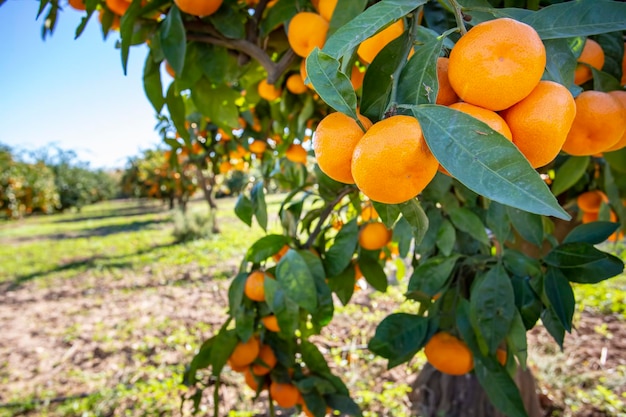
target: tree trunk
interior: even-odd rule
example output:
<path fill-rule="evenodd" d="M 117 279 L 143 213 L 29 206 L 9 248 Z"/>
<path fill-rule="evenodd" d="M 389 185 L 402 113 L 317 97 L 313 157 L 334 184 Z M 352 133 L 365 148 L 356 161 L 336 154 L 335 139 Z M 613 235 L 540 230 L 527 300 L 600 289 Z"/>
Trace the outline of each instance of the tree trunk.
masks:
<path fill-rule="evenodd" d="M 469 374 L 462 376 L 454 376 L 443 374 L 427 364 L 422 370 L 412 385 L 413 392 L 408 396 L 412 403 L 412 410 L 415 415 L 422 417 L 507 417 L 492 406 L 484 391 L 473 374 Z M 529 370 L 525 371 L 518 369 L 515 380 L 521 393 L 529 417 L 542 417 L 543 413 L 536 392 L 536 386 L 534 378 Z"/>
<path fill-rule="evenodd" d="M 201 167 L 196 166 L 196 176 L 201 189 L 202 189 L 205 200 L 209 207 L 209 215 L 211 216 L 212 226 L 212 232 L 216 234 L 220 232 L 217 221 L 217 211 L 218 207 L 214 200 L 213 195 L 214 178 L 212 175 L 207 179 L 202 171 Z"/>

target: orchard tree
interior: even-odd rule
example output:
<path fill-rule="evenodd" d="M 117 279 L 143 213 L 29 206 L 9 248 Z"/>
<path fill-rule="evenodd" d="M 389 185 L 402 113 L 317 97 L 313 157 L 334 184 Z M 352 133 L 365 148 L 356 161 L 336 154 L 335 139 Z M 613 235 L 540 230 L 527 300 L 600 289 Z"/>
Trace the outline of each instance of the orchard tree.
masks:
<path fill-rule="evenodd" d="M 144 71 L 145 92 L 158 114 L 166 111 L 181 138 L 171 147 L 192 146 L 197 131 L 214 171 L 226 172 L 233 163 L 255 164 L 263 174 L 249 191 L 239 197 L 235 210 L 244 223 L 269 227 L 264 193 L 273 182 L 288 191 L 278 211 L 282 233 L 270 233 L 251 244 L 229 289 L 229 319 L 214 336 L 205 341 L 187 369 L 185 383 L 196 390 L 190 398 L 198 406 L 203 388 L 213 384 L 216 400 L 224 367 L 244 373 L 247 384 L 255 391 L 269 390 L 269 414 L 274 415 L 276 405 L 319 417 L 333 410 L 356 417 L 362 413 L 339 376 L 332 373 L 323 354 L 310 339 L 332 321 L 335 301 L 350 303 L 356 281 L 362 278 L 376 291 L 386 291 L 385 261 L 393 250 L 411 264 L 404 285 L 413 313 L 392 313 L 380 323 L 368 349 L 387 359 L 390 368 L 409 361 L 423 348 L 429 363 L 418 378 L 418 410 L 424 416 L 468 414 L 522 416 L 534 413 L 533 404 L 524 404 L 513 377 L 527 366 L 527 331 L 541 321 L 560 347 L 571 328 L 575 304 L 572 282 L 591 285 L 622 273 L 623 262 L 596 245 L 623 238 L 626 155 L 626 110 L 623 72 L 626 4 L 608 0 L 542 1 L 454 0 L 279 0 L 275 1 L 195 0 L 70 0 L 70 5 L 85 12 L 77 37 L 95 12 L 100 14 L 104 34 L 119 22 L 123 68 L 133 44 L 150 44 Z M 61 5 L 56 0 L 41 0 L 41 13 L 46 12 L 44 36 L 52 31 Z M 470 384 L 481 384 L 488 398 L 459 395 Z M 165 65 L 175 78 L 163 94 L 160 65 Z"/>

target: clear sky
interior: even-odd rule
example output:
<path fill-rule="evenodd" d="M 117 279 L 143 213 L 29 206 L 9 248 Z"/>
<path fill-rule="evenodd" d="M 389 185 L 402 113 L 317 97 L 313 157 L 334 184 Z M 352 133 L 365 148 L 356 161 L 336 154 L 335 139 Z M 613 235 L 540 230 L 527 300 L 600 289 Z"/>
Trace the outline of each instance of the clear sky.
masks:
<path fill-rule="evenodd" d="M 82 14 L 68 6 L 60 13 L 56 32 L 44 42 L 41 38 L 41 27 L 44 15 L 35 20 L 39 2 L 35 0 L 7 0 L 0 8 L 0 121 L 2 125 L 0 132 L 0 142 L 18 150 L 34 150 L 53 144 L 65 150 L 74 150 L 81 161 L 88 161 L 93 168 L 124 167 L 128 157 L 139 154 L 140 150 L 155 147 L 161 141 L 154 127 L 156 123 L 155 112 L 143 92 L 142 73 L 147 51 L 146 45 L 131 48 L 128 71 L 125 77 L 121 65 L 120 51 L 114 47 L 120 35 L 113 31 L 104 42 L 96 14 L 79 39 L 73 39 Z"/>

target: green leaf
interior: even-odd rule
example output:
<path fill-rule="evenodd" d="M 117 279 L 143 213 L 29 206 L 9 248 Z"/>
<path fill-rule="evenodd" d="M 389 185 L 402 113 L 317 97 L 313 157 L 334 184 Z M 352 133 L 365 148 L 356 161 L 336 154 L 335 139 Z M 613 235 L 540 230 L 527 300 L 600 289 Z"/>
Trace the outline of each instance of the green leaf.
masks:
<path fill-rule="evenodd" d="M 261 22 L 260 28 L 262 37 L 265 37 L 280 25 L 290 20 L 298 11 L 296 3 L 291 0 L 280 0 L 271 8 L 267 10 L 265 17 Z"/>
<path fill-rule="evenodd" d="M 546 307 L 541 314 L 541 319 L 544 326 L 548 332 L 553 338 L 557 343 L 562 351 L 565 334 L 565 330 L 553 309 Z"/>
<path fill-rule="evenodd" d="M 234 211 L 237 216 L 240 219 L 249 226 L 253 225 L 252 224 L 252 220 L 254 212 L 254 208 L 252 203 L 250 199 L 245 196 L 244 194 L 240 194 L 235 205 Z"/>
<path fill-rule="evenodd" d="M 513 274 L 519 277 L 537 277 L 542 275 L 542 265 L 538 260 L 516 250 L 507 248 L 503 250 L 502 259 L 505 267 Z"/>
<path fill-rule="evenodd" d="M 337 296 L 343 305 L 347 305 L 351 298 L 354 292 L 355 280 L 355 267 L 351 265 L 343 270 L 339 275 L 332 277 L 328 278 L 328 284 L 331 289 Z"/>
<path fill-rule="evenodd" d="M 239 340 L 234 330 L 221 330 L 216 336 L 213 346 L 211 350 L 210 360 L 212 367 L 212 375 L 217 376 L 219 375 L 236 346 Z"/>
<path fill-rule="evenodd" d="M 490 201 L 486 217 L 486 225 L 493 233 L 500 244 L 508 240 L 510 232 L 510 222 L 507 211 L 507 207 L 494 201 Z"/>
<path fill-rule="evenodd" d="M 626 219 L 626 207 L 622 202 L 620 192 L 620 190 L 617 185 L 617 182 L 614 178 L 610 166 L 604 164 L 602 171 L 604 178 L 604 188 L 611 204 L 611 208 L 615 211 L 618 219 L 621 219 L 623 226 Z M 607 207 L 607 217 L 600 217 L 601 220 L 610 220 L 610 215 Z M 600 216 L 604 209 L 602 206 Z"/>
<path fill-rule="evenodd" d="M 204 341 L 201 346 L 198 352 L 192 359 L 188 368 L 183 375 L 183 384 L 188 387 L 194 386 L 196 383 L 196 376 L 197 370 L 207 368 L 211 363 L 210 359 L 211 357 L 211 352 L 215 342 L 215 336 Z"/>
<path fill-rule="evenodd" d="M 330 22 L 330 25 L 327 37 L 329 37 L 338 29 L 362 13 L 365 9 L 367 5 L 367 0 L 338 0 Z"/>
<path fill-rule="evenodd" d="M 510 207 L 508 209 L 508 216 L 515 230 L 527 241 L 539 247 L 541 247 L 544 237 L 543 222 L 541 217 L 537 215 L 514 208 Z"/>
<path fill-rule="evenodd" d="M 338 59 L 354 50 L 362 41 L 370 37 L 389 24 L 399 19 L 427 2 L 427 0 L 384 0 L 375 4 L 367 9 L 352 20 L 340 28 L 331 36 L 326 41 L 323 51 L 327 54 Z"/>
<path fill-rule="evenodd" d="M 139 12 L 141 8 L 141 0 L 133 0 L 127 10 L 121 18 L 120 23 L 121 49 L 122 64 L 125 76 L 127 72 L 127 66 L 130 48 L 132 41 L 133 34 L 135 23 L 135 21 L 140 13 Z"/>
<path fill-rule="evenodd" d="M 412 199 L 398 205 L 404 219 L 410 224 L 416 244 L 420 243 L 424 237 L 429 227 L 429 221 L 427 216 L 417 199 Z"/>
<path fill-rule="evenodd" d="M 564 328 L 567 332 L 571 332 L 572 321 L 575 308 L 575 298 L 573 290 L 568 280 L 559 269 L 551 267 L 547 269 L 546 275 L 544 281 L 544 290 L 546 295 L 550 302 L 553 309 Z"/>
<path fill-rule="evenodd" d="M 317 308 L 317 295 L 315 281 L 303 258 L 295 250 L 290 250 L 281 259 L 276 268 L 276 279 L 285 291 L 286 295 L 297 303 L 301 307 L 311 313 L 315 312 Z"/>
<path fill-rule="evenodd" d="M 596 68 L 584 63 L 580 65 L 585 65 L 590 68 L 593 75 L 593 90 L 598 91 L 607 92 L 622 89 L 620 81 L 613 76 L 605 72 L 596 69 Z"/>
<path fill-rule="evenodd" d="M 541 178 L 519 151 L 516 146 L 469 115 L 442 106 L 432 105 L 422 105 L 412 109 L 419 121 L 430 149 L 442 165 L 456 178 L 471 190 L 495 201 L 537 214 L 550 215 L 567 220 L 571 217 L 560 206 Z"/>
<path fill-rule="evenodd" d="M 401 217 L 396 223 L 393 229 L 392 241 L 397 242 L 398 246 L 399 254 L 400 258 L 406 258 L 410 249 L 411 242 L 413 239 L 412 227 L 404 217 Z"/>
<path fill-rule="evenodd" d="M 493 355 L 508 333 L 516 311 L 514 293 L 510 278 L 502 265 L 497 265 L 476 280 L 472 286 L 470 300 L 470 319 L 480 344 L 487 349 L 481 349 L 484 354 L 488 352 Z"/>
<path fill-rule="evenodd" d="M 276 316 L 280 330 L 280 334 L 291 337 L 298 327 L 299 307 L 295 302 L 287 297 L 284 288 L 276 280 L 270 279 L 265 279 L 264 286 L 267 304 Z"/>
<path fill-rule="evenodd" d="M 389 228 L 392 228 L 397 219 L 401 212 L 399 205 L 395 205 L 380 203 L 375 201 L 371 201 L 382 222 Z"/>
<path fill-rule="evenodd" d="M 611 168 L 621 173 L 626 173 L 626 147 L 616 151 L 611 152 L 607 152 L 603 154 L 604 159 L 608 162 Z"/>
<path fill-rule="evenodd" d="M 590 156 L 575 157 L 573 156 L 568 158 L 566 162 L 561 165 L 556 172 L 555 178 L 552 184 L 552 192 L 556 197 L 573 186 L 583 177 L 590 160 Z"/>
<path fill-rule="evenodd" d="M 436 245 L 444 256 L 450 256 L 453 250 L 456 243 L 456 230 L 450 221 L 444 220 L 441 224 L 437 232 L 436 237 Z"/>
<path fill-rule="evenodd" d="M 230 7 L 226 6 L 227 7 L 220 7 L 216 12 L 209 16 L 208 19 L 215 28 L 224 36 L 231 39 L 244 39 L 246 34 L 245 29 L 245 25 L 246 19 L 244 15 L 240 14 L 237 8 Z"/>
<path fill-rule="evenodd" d="M 230 314 L 234 316 L 239 310 L 244 299 L 245 285 L 248 277 L 248 273 L 239 273 L 233 280 L 230 285 L 228 290 L 228 294 Z"/>
<path fill-rule="evenodd" d="M 461 255 L 455 255 L 448 257 L 442 257 L 440 256 L 429 258 L 425 261 L 420 263 L 414 270 L 409 281 L 406 297 L 419 300 L 431 300 L 437 294 L 441 292 L 452 273 L 460 256 Z"/>
<path fill-rule="evenodd" d="M 261 228 L 265 231 L 267 231 L 267 226 L 268 220 L 267 209 L 265 199 L 264 182 L 259 180 L 253 187 L 251 191 L 251 200 L 253 204 L 254 210 L 254 215 Z"/>
<path fill-rule="evenodd" d="M 272 234 L 263 237 L 255 242 L 248 250 L 246 256 L 246 260 L 255 263 L 259 263 L 265 260 L 271 256 L 277 253 L 289 242 L 288 236 Z"/>
<path fill-rule="evenodd" d="M 160 113 L 165 103 L 165 100 L 163 96 L 163 88 L 161 80 L 160 65 L 154 61 L 151 50 L 148 54 L 144 67 L 143 78 L 143 84 L 145 93 L 156 112 Z"/>
<path fill-rule="evenodd" d="M 597 283 L 622 273 L 624 266 L 622 260 L 613 255 L 600 251 L 590 244 L 581 242 L 573 242 L 559 245 L 549 252 L 543 259 L 548 265 L 560 268 L 569 281 L 583 283 Z"/>
<path fill-rule="evenodd" d="M 307 77 L 313 85 L 315 90 L 326 103 L 337 111 L 345 114 L 358 121 L 356 110 L 357 105 L 356 96 L 349 77 L 340 71 L 340 65 L 339 61 L 316 48 L 309 55 L 306 60 Z"/>
<path fill-rule="evenodd" d="M 517 357 L 522 369 L 526 369 L 527 358 L 528 354 L 527 345 L 526 329 L 521 315 L 516 311 L 509 333 L 506 338 L 507 344 L 511 352 Z"/>
<path fill-rule="evenodd" d="M 480 384 L 484 389 L 489 399 L 494 406 L 505 415 L 509 417 L 528 417 L 518 388 L 514 381 L 503 367 L 491 365 L 486 367 L 484 359 L 475 361 L 474 372 Z"/>
<path fill-rule="evenodd" d="M 624 43 L 623 36 L 621 31 L 616 31 L 616 32 L 600 34 L 600 35 L 593 37 L 600 45 L 604 51 L 605 59 L 602 70 L 620 81 L 622 76 L 622 65 L 624 54 Z"/>
<path fill-rule="evenodd" d="M 236 324 L 235 330 L 238 336 L 241 340 L 245 341 L 249 340 L 252 336 L 255 330 L 254 326 L 255 326 L 256 311 L 252 308 L 248 307 L 244 305 L 242 308 L 238 309 L 234 317 Z"/>
<path fill-rule="evenodd" d="M 550 39 L 567 38 L 579 36 L 586 36 L 610 32 L 626 30 L 626 4 L 608 0 L 579 0 L 576 1 L 550 5 L 524 18 L 523 22 L 535 28 L 542 40 Z"/>
<path fill-rule="evenodd" d="M 582 90 L 580 87 L 574 84 L 574 72 L 576 68 L 576 58 L 571 49 L 568 39 L 551 39 L 544 42 L 547 57 L 546 70 L 543 76 L 543 80 L 550 80 L 566 86 L 575 98 Z"/>
<path fill-rule="evenodd" d="M 608 222 L 604 221 L 595 221 L 593 222 L 579 225 L 567 234 L 562 243 L 567 243 L 582 242 L 594 245 L 602 243 L 620 227 L 619 223 Z"/>
<path fill-rule="evenodd" d="M 320 196 L 326 201 L 333 201 L 337 196 L 347 185 L 334 180 L 329 177 L 318 168 L 320 167 L 316 164 L 314 168 L 314 172 L 317 178 Z"/>
<path fill-rule="evenodd" d="M 393 40 L 380 51 L 369 66 L 365 74 L 363 82 L 363 89 L 360 110 L 363 115 L 374 121 L 378 121 L 382 119 L 388 105 L 394 81 L 392 77 L 398 67 L 405 58 L 404 49 L 405 51 L 408 39 L 408 31 L 404 34 Z M 399 87 L 398 92 L 403 91 Z M 411 85 L 411 89 L 416 88 Z"/>
<path fill-rule="evenodd" d="M 179 74 L 183 71 L 186 49 L 186 34 L 180 11 L 176 5 L 172 5 L 166 17 L 160 27 L 160 36 L 161 46 L 166 59 L 173 69 L 175 73 Z"/>
<path fill-rule="evenodd" d="M 196 82 L 191 92 L 191 97 L 198 110 L 205 116 L 227 126 L 237 126 L 239 114 L 237 106 L 235 102 L 239 97 L 239 93 L 225 85 L 214 86 L 210 81 L 203 77 Z"/>
<path fill-rule="evenodd" d="M 486 231 L 485 226 L 479 216 L 469 209 L 465 207 L 459 207 L 450 210 L 449 215 L 453 225 L 458 229 L 468 234 L 486 246 L 490 246 L 490 242 Z"/>
<path fill-rule="evenodd" d="M 330 394 L 325 396 L 326 401 L 328 405 L 334 410 L 336 410 L 345 415 L 354 416 L 358 417 L 363 415 L 359 407 L 355 401 L 348 395 Z"/>
<path fill-rule="evenodd" d="M 168 107 L 170 117 L 180 136 L 186 141 L 190 141 L 190 136 L 185 124 L 185 116 L 186 114 L 184 101 L 181 95 L 177 93 L 173 81 L 168 89 L 165 101 Z"/>
<path fill-rule="evenodd" d="M 378 291 L 382 292 L 386 292 L 388 286 L 387 277 L 382 267 L 377 260 L 369 256 L 361 256 L 358 260 L 358 264 L 365 279 L 370 285 Z"/>
<path fill-rule="evenodd" d="M 330 373 L 330 370 L 326 361 L 326 360 L 315 345 L 310 342 L 303 340 L 301 344 L 301 349 L 302 359 L 307 366 L 312 372 L 320 374 Z"/>
<path fill-rule="evenodd" d="M 324 260 L 324 264 L 327 276 L 333 277 L 341 273 L 350 263 L 358 242 L 358 229 L 355 218 L 353 220 L 344 225 L 337 234 L 333 243 L 326 253 Z"/>
<path fill-rule="evenodd" d="M 377 327 L 375 335 L 370 341 L 368 345 L 369 350 L 378 355 L 389 360 L 388 365 L 389 369 L 408 361 L 423 347 L 434 330 L 431 325 L 431 319 L 406 313 L 395 313 L 386 317 Z"/>
<path fill-rule="evenodd" d="M 401 104 L 410 104 L 414 105 L 421 104 L 435 104 L 439 88 L 437 74 L 437 60 L 440 55 L 445 37 L 441 36 L 431 39 L 425 44 L 417 48 L 414 54 L 403 69 L 399 77 L 397 101 Z"/>

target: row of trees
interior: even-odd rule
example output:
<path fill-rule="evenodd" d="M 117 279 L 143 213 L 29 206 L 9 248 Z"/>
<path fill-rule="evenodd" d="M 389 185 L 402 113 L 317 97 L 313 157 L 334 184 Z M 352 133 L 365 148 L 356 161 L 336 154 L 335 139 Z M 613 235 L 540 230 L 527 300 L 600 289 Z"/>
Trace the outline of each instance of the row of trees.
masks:
<path fill-rule="evenodd" d="M 0 217 L 12 219 L 35 213 L 51 213 L 74 209 L 79 210 L 86 205 L 114 197 L 119 194 L 119 187 L 113 173 L 91 169 L 88 164 L 77 160 L 75 152 L 58 149 L 43 149 L 27 155 L 15 152 L 7 146 L 0 144 Z"/>

